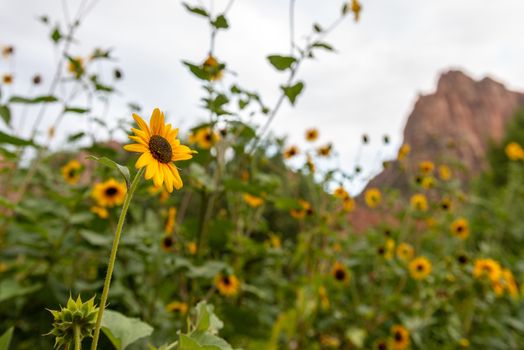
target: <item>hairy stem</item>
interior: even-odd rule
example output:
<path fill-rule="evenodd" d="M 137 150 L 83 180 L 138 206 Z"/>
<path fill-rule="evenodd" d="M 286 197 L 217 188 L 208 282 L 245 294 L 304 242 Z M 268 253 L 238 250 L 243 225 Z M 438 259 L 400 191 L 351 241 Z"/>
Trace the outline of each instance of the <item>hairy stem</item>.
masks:
<path fill-rule="evenodd" d="M 117 253 L 119 243 L 123 226 L 129 206 L 135 191 L 142 177 L 145 167 L 138 171 L 126 195 L 115 233 L 114 239 L 110 255 L 107 272 L 105 280 L 99 308 L 91 350 L 96 350 L 98 342 L 103 314 L 107 302 L 111 280 Z"/>

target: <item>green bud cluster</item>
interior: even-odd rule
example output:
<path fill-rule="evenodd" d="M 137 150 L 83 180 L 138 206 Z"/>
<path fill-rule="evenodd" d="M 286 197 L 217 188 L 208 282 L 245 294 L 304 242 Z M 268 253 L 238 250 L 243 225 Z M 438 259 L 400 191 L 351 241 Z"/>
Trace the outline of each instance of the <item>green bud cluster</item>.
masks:
<path fill-rule="evenodd" d="M 53 316 L 53 329 L 45 335 L 51 335 L 55 336 L 55 343 L 54 347 L 60 349 L 70 349 L 75 339 L 75 332 L 77 332 L 81 342 L 86 337 L 92 337 L 92 334 L 95 327 L 95 323 L 99 309 L 94 304 L 94 297 L 84 303 L 83 303 L 79 295 L 76 300 L 73 300 L 70 295 L 66 308 L 61 307 L 61 311 L 55 310 L 49 310 Z"/>

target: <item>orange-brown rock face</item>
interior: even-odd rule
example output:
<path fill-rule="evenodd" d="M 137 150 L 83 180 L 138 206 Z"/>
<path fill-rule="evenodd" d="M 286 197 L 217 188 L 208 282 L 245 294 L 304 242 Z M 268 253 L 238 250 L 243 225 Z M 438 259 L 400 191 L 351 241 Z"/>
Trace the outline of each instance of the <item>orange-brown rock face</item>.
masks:
<path fill-rule="evenodd" d="M 485 78 L 477 82 L 460 71 L 450 71 L 441 75 L 435 93 L 419 97 L 407 121 L 404 131 L 404 142 L 412 146 L 407 166 L 414 169 L 420 161 L 430 160 L 436 163 L 459 161 L 466 168 L 460 177 L 466 181 L 480 171 L 485 163 L 485 155 L 490 141 L 499 141 L 504 135 L 506 125 L 519 107 L 524 107 L 524 94 L 507 90 L 504 85 L 490 78 Z M 396 169 L 398 165 L 394 164 L 389 168 L 384 170 L 369 183 L 367 187 L 395 187 L 405 193 L 408 188 L 407 178 Z M 368 211 L 360 205 L 360 210 L 353 216 L 356 226 L 365 227 L 370 226 L 365 222 L 367 217 L 373 222 L 373 215 L 359 211 Z"/>

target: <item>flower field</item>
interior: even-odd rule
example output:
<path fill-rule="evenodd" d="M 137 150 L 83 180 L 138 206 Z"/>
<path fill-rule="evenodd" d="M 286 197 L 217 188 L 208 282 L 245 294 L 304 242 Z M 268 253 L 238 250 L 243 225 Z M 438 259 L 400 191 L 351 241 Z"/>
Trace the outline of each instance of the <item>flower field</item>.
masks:
<path fill-rule="evenodd" d="M 52 15 L 39 18 L 57 55 L 56 71 L 45 75 L 35 72 L 29 93 L 15 90 L 17 43 L 2 47 L 2 67 L 15 67 L 2 76 L 0 95 L 0 350 L 48 349 L 269 350 L 371 349 L 375 350 L 434 349 L 524 349 L 523 257 L 524 229 L 524 112 L 516 110 L 502 140 L 489 146 L 483 171 L 472 178 L 461 160 L 450 153 L 421 161 L 411 158 L 417 150 L 404 142 L 395 159 L 383 159 L 383 164 L 407 185 L 403 187 L 368 185 L 361 194 L 355 193 L 355 184 L 365 176 L 360 165 L 350 171 L 336 163 L 339 154 L 334 144 L 319 143 L 322 127 L 304 129 L 304 148 L 271 134 L 271 126 L 283 104 L 298 105 L 306 82 L 297 77 L 305 61 L 312 64 L 317 52 L 334 50 L 328 37 L 343 20 L 356 25 L 366 13 L 358 0 L 333 2 L 333 23 L 323 26 L 313 24 L 309 37 L 291 43 L 291 53 L 269 55 L 266 62 L 282 74 L 277 101 L 270 103 L 257 93 L 257 86 L 244 87 L 237 83 L 233 71 L 214 49 L 214 42 L 227 34 L 230 2 L 220 10 L 208 8 L 197 1 L 180 6 L 210 29 L 210 53 L 197 62 L 183 61 L 188 73 L 202 84 L 202 95 L 195 97 L 208 119 L 183 130 L 177 123 L 177 116 L 166 113 L 162 106 L 148 111 L 133 103 L 114 129 L 90 111 L 111 102 L 125 73 L 114 63 L 119 49 L 93 48 L 90 57 L 76 56 L 77 28 L 89 25 L 90 0 L 69 23 L 59 23 Z M 90 128 L 70 135 L 61 126 L 64 118 L 81 118 L 115 136 L 101 141 Z M 59 148 L 49 147 L 59 133 L 67 135 Z M 42 128 L 43 117 L 52 118 L 51 128 Z M 252 115 L 266 116 L 262 124 L 253 121 Z M 369 136 L 363 134 L 361 147 L 368 147 Z M 30 125 L 29 134 L 22 134 L 20 125 Z M 384 147 L 391 142 L 386 134 L 381 141 Z"/>

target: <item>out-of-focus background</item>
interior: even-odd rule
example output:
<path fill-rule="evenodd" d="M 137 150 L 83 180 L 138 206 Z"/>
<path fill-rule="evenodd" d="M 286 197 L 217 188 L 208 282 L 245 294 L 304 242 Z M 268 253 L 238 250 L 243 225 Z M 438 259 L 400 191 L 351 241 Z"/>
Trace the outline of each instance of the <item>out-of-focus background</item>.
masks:
<path fill-rule="evenodd" d="M 524 24 L 520 17 L 524 10 L 524 2 L 516 0 L 486 1 L 463 0 L 459 1 L 447 0 L 427 2 L 404 0 L 380 0 L 363 2 L 364 15 L 357 25 L 347 20 L 329 36 L 338 54 L 319 53 L 316 59 L 322 63 L 306 62 L 298 75 L 308 83 L 295 108 L 286 104 L 271 128 L 277 135 L 289 135 L 289 143 L 303 144 L 304 128 L 319 127 L 321 141 L 332 141 L 341 155 L 339 161 L 343 168 L 352 169 L 357 163 L 357 153 L 366 173 L 373 174 L 381 170 L 381 160 L 375 157 L 384 134 L 391 135 L 391 144 L 381 151 L 381 158 L 394 158 L 402 140 L 402 129 L 418 95 L 433 92 L 440 72 L 456 67 L 477 79 L 490 75 L 514 90 L 524 90 L 524 45 L 520 45 Z M 128 114 L 127 101 L 139 101 L 145 112 L 159 106 L 168 112 L 170 120 L 187 128 L 207 116 L 199 107 L 195 98 L 201 94 L 199 84 L 182 64 L 180 60 L 201 61 L 207 56 L 209 33 L 199 18 L 188 15 L 179 1 L 153 0 L 146 3 L 136 0 L 102 1 L 93 7 L 77 35 L 80 39 L 71 50 L 81 56 L 89 56 L 93 47 L 115 48 L 113 55 L 126 75 L 118 89 L 124 93 L 114 98 L 108 111 L 100 111 L 100 115 L 110 123 Z M 268 54 L 287 52 L 289 48 L 289 2 L 274 1 L 237 1 L 229 14 L 230 30 L 217 38 L 215 53 L 219 59 L 227 62 L 229 70 L 222 83 L 237 80 L 247 86 L 257 86 L 266 103 L 272 105 L 278 96 L 277 83 L 283 79 L 264 59 Z M 80 1 L 3 0 L 0 4 L 0 45 L 16 44 L 16 55 L 10 64 L 16 65 L 17 76 L 12 87 L 24 91 L 29 88 L 31 76 L 40 72 L 49 83 L 56 58 L 47 41 L 48 32 L 36 18 L 47 13 L 72 18 Z M 297 43 L 310 31 L 312 23 L 327 24 L 336 18 L 335 7 L 315 0 L 301 0 L 296 2 L 295 26 Z M 65 134 L 86 127 L 76 117 L 63 122 L 54 146 L 59 147 Z M 364 132 L 370 136 L 370 146 L 360 149 L 361 136 Z M 217 13 L 228 4 L 226 0 L 219 0 L 212 3 Z M 6 61 L 0 61 L 0 74 L 10 69 Z M 359 191 L 365 183 L 364 179 L 351 190 Z M 52 109 L 43 124 L 54 119 Z M 201 1 L 206 7 L 211 1 Z"/>

